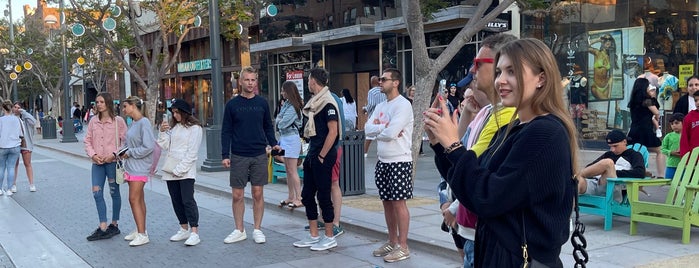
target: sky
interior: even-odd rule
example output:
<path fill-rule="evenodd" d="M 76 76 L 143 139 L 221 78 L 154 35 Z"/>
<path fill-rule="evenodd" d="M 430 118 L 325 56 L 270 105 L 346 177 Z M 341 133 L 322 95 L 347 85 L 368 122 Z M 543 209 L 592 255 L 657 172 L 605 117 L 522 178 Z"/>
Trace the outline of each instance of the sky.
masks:
<path fill-rule="evenodd" d="M 37 0 L 10 0 L 12 3 L 12 11 L 13 21 L 17 22 L 22 16 L 23 18 L 23 6 L 28 4 L 31 8 L 36 8 L 37 4 Z M 0 0 L 0 6 L 2 6 L 3 13 L 0 13 L 3 17 L 4 15 L 4 11 L 7 10 L 8 0 Z M 67 4 L 67 2 L 69 1 L 65 0 Z"/>

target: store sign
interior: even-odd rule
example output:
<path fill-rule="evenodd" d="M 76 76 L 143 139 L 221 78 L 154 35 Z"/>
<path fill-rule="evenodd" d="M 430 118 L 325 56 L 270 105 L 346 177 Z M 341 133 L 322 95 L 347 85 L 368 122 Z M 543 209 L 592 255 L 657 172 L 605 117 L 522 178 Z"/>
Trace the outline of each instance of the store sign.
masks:
<path fill-rule="evenodd" d="M 184 72 L 190 72 L 197 71 L 208 70 L 212 68 L 211 59 L 201 59 L 203 60 L 198 60 L 189 62 L 179 63 L 177 65 L 177 71 L 181 73 Z"/>
<path fill-rule="evenodd" d="M 296 71 L 291 71 L 286 73 L 286 79 L 287 81 L 291 81 L 295 83 L 298 89 L 301 99 L 304 99 L 303 77 L 304 72 L 301 70 L 294 70 Z"/>
<path fill-rule="evenodd" d="M 687 86 L 687 79 L 693 75 L 694 75 L 694 65 L 692 64 L 688 64 L 684 65 L 679 65 L 679 75 L 678 73 L 679 79 L 679 87 L 682 88 L 686 88 Z"/>
<path fill-rule="evenodd" d="M 486 24 L 486 28 L 484 29 L 485 31 L 496 32 L 503 32 L 511 30 L 511 12 L 506 12 L 508 13 L 503 13 L 501 14 L 496 18 L 492 21 Z"/>

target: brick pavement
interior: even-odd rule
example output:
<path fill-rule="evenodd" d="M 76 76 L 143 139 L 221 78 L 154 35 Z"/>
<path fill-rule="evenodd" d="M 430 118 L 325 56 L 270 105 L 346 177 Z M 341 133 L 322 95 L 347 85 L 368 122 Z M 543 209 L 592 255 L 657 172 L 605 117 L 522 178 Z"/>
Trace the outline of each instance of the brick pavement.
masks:
<path fill-rule="evenodd" d="M 590 215 L 583 215 L 583 220 L 587 226 L 586 234 L 591 261 L 588 267 L 629 267 L 651 263 L 661 260 L 671 260 L 699 254 L 699 247 L 695 242 L 685 246 L 679 243 L 680 231 L 676 229 L 642 224 L 639 228 L 639 235 L 628 236 L 628 218 L 616 217 L 613 230 L 606 232 L 602 230 L 602 218 Z M 434 204 L 429 204 L 411 207 L 411 228 L 409 236 L 411 247 L 444 256 L 454 256 L 453 245 L 449 237 L 438 229 L 438 224 L 441 219 L 437 211 L 435 188 L 438 178 L 428 150 L 428 156 L 420 158 L 418 162 L 418 174 L 415 179 L 415 196 L 434 200 Z M 351 207 L 343 206 L 343 224 L 348 230 L 381 238 L 385 236 L 386 231 L 382 214 L 359 207 Z M 199 172 L 197 183 L 199 191 L 212 193 L 222 196 L 230 196 L 226 172 Z M 39 141 L 37 146 L 77 155 L 83 155 L 82 145 L 63 144 L 55 140 Z M 276 207 L 277 201 L 286 197 L 286 185 L 276 184 L 265 187 L 265 199 L 268 208 Z M 373 166 L 376 160 L 371 152 L 366 164 L 366 177 L 367 195 L 345 198 L 375 198 L 376 192 L 373 182 Z M 565 244 L 561 257 L 567 268 L 572 266 L 571 245 Z M 581 166 L 595 158 L 602 152 L 583 150 L 581 154 Z M 663 188 L 653 190 L 651 198 L 662 198 Z M 199 164 L 206 158 L 206 147 L 204 143 L 200 152 Z M 299 218 L 303 218 L 303 209 L 290 213 Z M 652 171 L 654 168 L 654 156 L 652 154 L 650 161 Z M 698 233 L 695 229 L 693 235 L 696 241 Z M 250 191 L 246 191 L 246 198 L 250 197 Z M 661 250 L 656 250 L 659 244 Z"/>

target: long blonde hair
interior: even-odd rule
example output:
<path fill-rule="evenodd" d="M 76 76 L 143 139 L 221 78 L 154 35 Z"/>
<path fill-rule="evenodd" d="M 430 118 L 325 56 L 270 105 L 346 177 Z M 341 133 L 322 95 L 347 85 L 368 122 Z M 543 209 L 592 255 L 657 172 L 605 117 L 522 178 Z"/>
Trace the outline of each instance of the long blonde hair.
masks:
<path fill-rule="evenodd" d="M 146 115 L 146 111 L 145 102 L 139 97 L 135 96 L 131 96 L 124 100 L 124 102 L 129 104 L 131 105 L 135 105 L 137 109 L 141 112 L 142 115 Z"/>
<path fill-rule="evenodd" d="M 507 55 L 512 63 L 512 67 L 516 75 L 517 83 L 521 88 L 524 84 L 523 74 L 525 65 L 529 66 L 535 73 L 542 72 L 545 76 L 542 87 L 537 89 L 531 100 L 531 107 L 532 113 L 536 115 L 551 114 L 557 117 L 563 123 L 568 135 L 571 155 L 573 174 L 578 174 L 577 162 L 579 146 L 578 147 L 577 131 L 566 106 L 563 101 L 563 93 L 559 71 L 556 60 L 551 51 L 542 41 L 530 38 L 526 38 L 510 42 L 503 46 L 497 53 L 495 59 L 496 63 L 502 55 Z M 506 131 L 506 136 L 513 126 L 514 122 L 510 122 Z M 519 94 L 518 104 L 522 102 L 523 94 Z M 519 106 L 516 111 L 519 111 Z"/>

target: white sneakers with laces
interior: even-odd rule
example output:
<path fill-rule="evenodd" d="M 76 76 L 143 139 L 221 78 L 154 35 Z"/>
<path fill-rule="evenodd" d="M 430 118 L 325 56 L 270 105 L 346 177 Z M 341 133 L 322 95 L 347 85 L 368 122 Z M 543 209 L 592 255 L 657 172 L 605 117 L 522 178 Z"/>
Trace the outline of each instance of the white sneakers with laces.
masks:
<path fill-rule="evenodd" d="M 254 229 L 253 232 L 253 238 L 255 242 L 256 243 L 261 244 L 266 242 L 266 238 L 264 234 L 261 230 L 257 229 Z"/>
<path fill-rule="evenodd" d="M 147 234 L 145 233 L 137 233 L 135 237 L 129 244 L 131 246 L 140 246 L 149 243 L 149 238 Z"/>
<path fill-rule="evenodd" d="M 189 230 L 180 228 L 176 234 L 170 237 L 170 241 L 176 242 L 179 241 L 185 240 L 189 238 L 191 234 L 191 231 Z"/>

